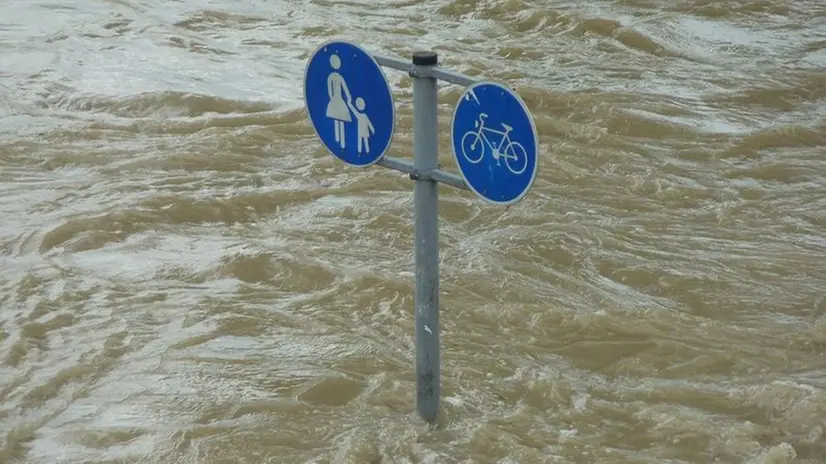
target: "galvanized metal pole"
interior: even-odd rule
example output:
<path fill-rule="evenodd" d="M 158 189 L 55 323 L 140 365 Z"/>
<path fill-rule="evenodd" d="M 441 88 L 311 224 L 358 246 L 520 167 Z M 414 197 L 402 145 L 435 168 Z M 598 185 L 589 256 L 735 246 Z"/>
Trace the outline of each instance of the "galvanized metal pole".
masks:
<path fill-rule="evenodd" d="M 439 273 L 438 184 L 427 173 L 438 169 L 437 81 L 430 77 L 419 77 L 427 73 L 418 71 L 438 66 L 438 56 L 433 51 L 415 52 L 412 59 L 413 67 L 410 74 L 413 78 L 414 134 L 414 167 L 417 173 L 414 190 L 415 238 L 415 280 L 416 367 L 417 381 L 417 409 L 423 419 L 431 423 L 435 421 L 439 413 L 440 393 Z"/>

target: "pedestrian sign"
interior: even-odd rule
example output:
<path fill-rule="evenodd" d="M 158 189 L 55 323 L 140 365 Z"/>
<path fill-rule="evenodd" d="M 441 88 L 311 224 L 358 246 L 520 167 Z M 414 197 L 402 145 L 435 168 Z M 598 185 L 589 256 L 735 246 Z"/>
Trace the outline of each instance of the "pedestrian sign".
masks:
<path fill-rule="evenodd" d="M 332 41 L 321 45 L 313 54 L 307 64 L 304 81 L 304 95 L 307 110 L 315 132 L 332 155 L 351 165 L 362 167 L 373 165 L 382 159 L 392 142 L 395 125 L 395 108 L 390 86 L 382 69 L 370 54 L 357 45 L 339 41 Z"/>

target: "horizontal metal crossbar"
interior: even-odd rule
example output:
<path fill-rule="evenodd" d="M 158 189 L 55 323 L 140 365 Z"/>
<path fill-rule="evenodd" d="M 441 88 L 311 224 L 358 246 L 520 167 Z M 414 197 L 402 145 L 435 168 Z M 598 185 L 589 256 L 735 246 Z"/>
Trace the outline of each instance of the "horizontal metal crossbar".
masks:
<path fill-rule="evenodd" d="M 405 173 L 410 175 L 411 179 L 416 180 L 431 180 L 464 190 L 470 190 L 463 178 L 453 174 L 439 170 L 435 170 L 422 172 L 417 171 L 413 164 L 407 161 L 397 158 L 388 157 L 384 156 L 377 164 L 377 165 Z"/>
<path fill-rule="evenodd" d="M 436 66 L 415 66 L 408 60 L 386 56 L 372 54 L 373 58 L 382 66 L 405 72 L 409 74 L 415 74 L 415 77 L 427 78 L 431 78 L 452 83 L 460 86 L 467 87 L 480 81 L 478 79 L 459 73 Z"/>

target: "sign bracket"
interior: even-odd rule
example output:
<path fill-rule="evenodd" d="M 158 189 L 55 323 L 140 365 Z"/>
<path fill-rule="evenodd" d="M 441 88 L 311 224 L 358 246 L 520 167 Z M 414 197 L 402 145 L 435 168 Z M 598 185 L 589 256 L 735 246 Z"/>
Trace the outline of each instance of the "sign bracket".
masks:
<path fill-rule="evenodd" d="M 427 180 L 432 180 L 456 188 L 467 191 L 470 190 L 463 179 L 459 176 L 444 171 L 440 169 L 427 172 L 428 173 L 419 172 L 412 163 L 402 159 L 386 156 L 376 164 L 379 166 L 398 171 L 410 175 L 410 178 L 414 180 L 413 176 L 424 179 L 426 178 L 422 176 L 427 176 Z"/>

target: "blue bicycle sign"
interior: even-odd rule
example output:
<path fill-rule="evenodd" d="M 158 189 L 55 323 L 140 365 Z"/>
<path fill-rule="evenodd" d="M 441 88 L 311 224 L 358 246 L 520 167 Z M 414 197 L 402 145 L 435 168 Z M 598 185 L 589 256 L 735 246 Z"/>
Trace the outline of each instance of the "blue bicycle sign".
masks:
<path fill-rule="evenodd" d="M 528 163 L 527 152 L 521 144 L 510 139 L 510 134 L 514 127 L 501 123 L 503 130 L 497 130 L 485 126 L 485 119 L 489 116 L 485 113 L 480 113 L 474 124 L 475 130 L 470 130 L 462 137 L 461 144 L 462 154 L 469 163 L 476 164 L 480 162 L 488 150 L 498 166 L 501 166 L 500 158 L 504 158 L 507 169 L 515 175 L 521 174 L 527 169 Z M 493 144 L 487 134 L 494 134 L 501 137 L 498 144 Z"/>
<path fill-rule="evenodd" d="M 469 189 L 488 202 L 499 205 L 511 205 L 521 200 L 531 187 L 536 178 L 538 166 L 538 136 L 534 122 L 527 107 L 515 91 L 506 86 L 494 82 L 482 81 L 467 87 L 457 102 L 451 124 L 451 146 L 456 163 Z"/>

